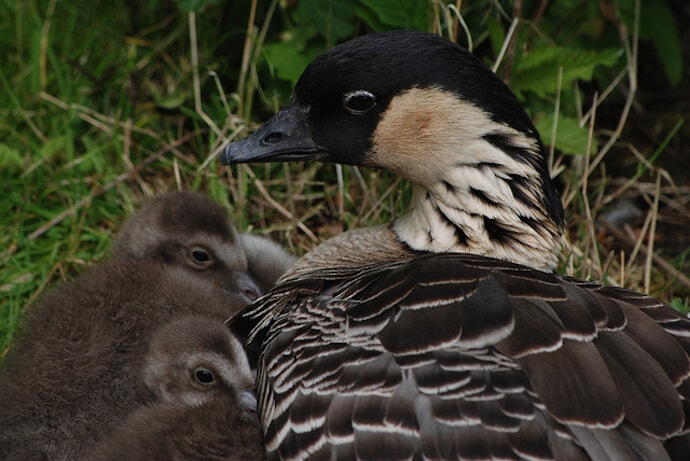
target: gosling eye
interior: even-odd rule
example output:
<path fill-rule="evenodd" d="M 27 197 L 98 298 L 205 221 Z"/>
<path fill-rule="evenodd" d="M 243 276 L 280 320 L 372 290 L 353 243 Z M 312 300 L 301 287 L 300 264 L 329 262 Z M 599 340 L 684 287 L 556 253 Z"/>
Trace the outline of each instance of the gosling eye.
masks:
<path fill-rule="evenodd" d="M 209 267 L 213 262 L 212 258 L 208 251 L 201 247 L 193 247 L 189 252 L 189 258 L 192 264 L 197 268 L 201 269 L 205 269 Z"/>
<path fill-rule="evenodd" d="M 209 385 L 214 383 L 215 379 L 214 374 L 209 370 L 205 368 L 198 368 L 194 370 L 194 376 L 197 381 L 198 382 L 203 385 Z"/>
<path fill-rule="evenodd" d="M 346 111 L 354 115 L 361 115 L 369 111 L 375 107 L 376 103 L 376 98 L 372 93 L 366 90 L 355 90 L 347 93 L 346 92 L 343 98 L 343 106 Z"/>

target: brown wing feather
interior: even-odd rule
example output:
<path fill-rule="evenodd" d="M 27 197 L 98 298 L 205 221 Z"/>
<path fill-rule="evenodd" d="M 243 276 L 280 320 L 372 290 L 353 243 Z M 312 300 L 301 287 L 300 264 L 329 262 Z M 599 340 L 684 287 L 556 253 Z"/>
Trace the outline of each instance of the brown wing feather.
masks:
<path fill-rule="evenodd" d="M 663 441 L 683 433 L 690 366 L 687 349 L 690 327 L 681 315 L 651 298 L 631 292 L 549 274 L 508 263 L 468 255 L 435 254 L 353 270 L 317 272 L 279 286 L 253 308 L 253 316 L 269 318 L 259 369 L 259 401 L 270 459 L 296 459 L 309 454 L 315 459 L 339 459 L 353 456 L 358 459 L 443 459 L 500 457 L 507 459 L 652 459 L 667 459 Z M 688 442 L 676 441 L 667 443 L 682 453 Z"/>

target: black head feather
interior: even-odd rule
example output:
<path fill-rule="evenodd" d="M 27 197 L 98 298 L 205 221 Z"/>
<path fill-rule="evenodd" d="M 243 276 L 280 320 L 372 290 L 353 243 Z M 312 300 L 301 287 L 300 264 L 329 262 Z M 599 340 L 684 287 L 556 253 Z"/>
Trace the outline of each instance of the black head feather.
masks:
<path fill-rule="evenodd" d="M 380 116 L 386 109 L 391 99 L 406 89 L 436 87 L 454 93 L 458 98 L 466 100 L 485 110 L 493 120 L 507 125 L 532 137 L 539 137 L 532 122 L 509 88 L 483 63 L 464 48 L 437 35 L 410 30 L 365 35 L 337 46 L 316 58 L 305 70 L 294 89 L 294 103 L 310 107 L 310 121 L 316 143 L 327 148 L 333 161 L 349 164 L 358 162 L 359 156 L 370 147 L 371 138 Z M 367 90 L 376 96 L 376 107 L 366 114 L 358 116 L 347 114 L 342 107 L 343 95 L 356 90 Z M 338 129 L 327 129 L 337 123 Z"/>

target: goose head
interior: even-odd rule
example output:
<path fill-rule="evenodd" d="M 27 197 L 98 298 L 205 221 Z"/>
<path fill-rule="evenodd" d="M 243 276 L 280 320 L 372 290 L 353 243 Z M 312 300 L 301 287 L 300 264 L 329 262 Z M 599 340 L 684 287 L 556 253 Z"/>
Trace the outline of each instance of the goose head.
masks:
<path fill-rule="evenodd" d="M 118 234 L 114 243 L 113 256 L 123 256 L 158 261 L 175 271 L 181 271 L 189 277 L 238 297 L 246 305 L 263 293 L 248 271 L 248 263 L 240 235 L 221 206 L 202 194 L 189 192 L 167 192 L 146 204 L 129 219 Z"/>
<path fill-rule="evenodd" d="M 414 252 L 466 252 L 507 260 L 550 271 L 555 268 L 563 231 L 563 208 L 549 173 L 539 134 L 512 92 L 492 71 L 465 49 L 436 35 L 414 31 L 395 31 L 363 36 L 335 47 L 315 59 L 306 69 L 297 83 L 290 103 L 249 137 L 226 147 L 221 157 L 223 164 L 254 162 L 313 160 L 386 169 L 414 183 L 413 196 L 409 212 L 392 223 L 394 234 Z"/>
<path fill-rule="evenodd" d="M 158 402 L 173 403 L 191 406 L 198 406 L 213 399 L 232 394 L 242 410 L 248 413 L 256 412 L 256 399 L 253 391 L 254 379 L 243 348 L 241 344 L 220 321 L 203 317 L 187 317 L 166 323 L 153 335 L 144 362 L 140 386 Z"/>

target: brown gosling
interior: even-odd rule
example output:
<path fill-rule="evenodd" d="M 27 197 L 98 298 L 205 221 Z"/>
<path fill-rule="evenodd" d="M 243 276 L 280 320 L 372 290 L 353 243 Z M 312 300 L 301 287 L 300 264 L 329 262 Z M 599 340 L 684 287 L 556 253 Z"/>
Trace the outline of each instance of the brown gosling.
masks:
<path fill-rule="evenodd" d="M 266 263 L 260 245 L 254 245 L 246 256 L 241 238 L 220 205 L 200 194 L 185 192 L 165 193 L 146 205 L 128 220 L 115 240 L 112 258 L 92 267 L 74 281 L 52 290 L 27 309 L 22 330 L 0 370 L 0 459 L 76 459 L 85 457 L 99 434 L 107 432 L 140 404 L 132 376 L 138 372 L 151 334 L 160 325 L 180 316 L 201 314 L 221 320 L 231 317 L 249 301 L 261 294 L 261 284 L 268 286 L 291 264 L 291 257 L 280 253 L 270 241 L 266 258 L 281 257 L 258 284 L 249 273 Z"/>
<path fill-rule="evenodd" d="M 172 321 L 159 329 L 153 337 L 143 363 L 138 385 L 150 402 L 133 411 L 121 426 L 106 437 L 93 451 L 93 459 L 100 460 L 238 460 L 255 460 L 266 459 L 256 413 L 256 400 L 253 392 L 254 380 L 241 344 L 219 320 L 197 316 Z"/>

